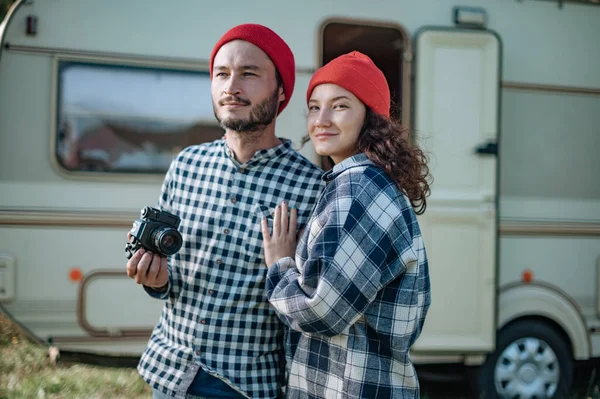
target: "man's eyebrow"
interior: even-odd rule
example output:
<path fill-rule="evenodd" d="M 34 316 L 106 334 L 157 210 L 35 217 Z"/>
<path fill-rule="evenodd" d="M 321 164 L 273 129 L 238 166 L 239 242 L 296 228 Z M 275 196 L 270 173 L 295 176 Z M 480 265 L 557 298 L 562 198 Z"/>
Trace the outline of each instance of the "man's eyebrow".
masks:
<path fill-rule="evenodd" d="M 259 70 L 264 69 L 256 65 L 245 65 L 240 68 L 240 69 L 247 70 Z"/>
<path fill-rule="evenodd" d="M 233 68 L 228 66 L 222 65 L 215 65 L 212 70 L 217 70 L 222 71 L 234 69 L 245 70 L 259 71 L 265 69 L 257 65 L 245 65 L 241 66 L 238 68 Z"/>

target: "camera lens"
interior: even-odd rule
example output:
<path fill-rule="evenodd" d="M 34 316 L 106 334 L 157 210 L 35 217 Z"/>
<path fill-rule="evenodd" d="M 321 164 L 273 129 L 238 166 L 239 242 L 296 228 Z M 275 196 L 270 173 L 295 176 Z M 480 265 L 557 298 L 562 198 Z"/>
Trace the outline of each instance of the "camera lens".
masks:
<path fill-rule="evenodd" d="M 169 248 L 173 247 L 176 241 L 175 240 L 171 235 L 164 235 L 161 241 L 161 245 L 165 248 L 169 249 Z"/>
<path fill-rule="evenodd" d="M 182 238 L 179 232 L 172 228 L 165 228 L 158 231 L 155 237 L 155 245 L 161 253 L 168 256 L 177 253 L 180 249 L 182 245 Z"/>

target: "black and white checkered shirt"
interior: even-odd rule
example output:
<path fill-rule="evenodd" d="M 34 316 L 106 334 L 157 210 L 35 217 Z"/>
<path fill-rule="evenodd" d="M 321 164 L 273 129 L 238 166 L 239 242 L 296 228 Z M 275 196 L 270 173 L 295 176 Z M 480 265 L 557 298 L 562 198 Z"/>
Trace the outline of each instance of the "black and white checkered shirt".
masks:
<path fill-rule="evenodd" d="M 419 398 L 418 380 L 409 356 L 409 350 L 421 332 L 431 299 L 427 258 L 416 216 L 408 200 L 389 177 L 362 153 L 341 162 L 324 176 L 327 185 L 297 249 L 295 262 L 292 258 L 283 258 L 269 268 L 266 294 L 282 319 L 290 328 L 301 332 L 289 371 L 288 398 Z"/>
<path fill-rule="evenodd" d="M 166 294 L 158 295 L 147 289 L 151 295 L 167 299 L 161 317 L 153 332 L 138 367 L 140 374 L 154 388 L 174 397 L 183 397 L 199 368 L 219 378 L 246 396 L 253 398 L 274 398 L 278 396 L 283 377 L 284 359 L 282 338 L 283 326 L 267 300 L 265 286 L 267 270 L 264 260 L 260 222 L 266 215 L 271 221 L 274 208 L 284 200 L 298 209 L 299 230 L 306 224 L 323 187 L 322 171 L 293 149 L 289 140 L 282 139 L 283 143 L 276 147 L 259 151 L 247 163 L 239 164 L 223 140 L 184 149 L 173 161 L 164 181 L 159 207 L 181 217 L 180 231 L 185 242 L 180 252 L 169 259 L 169 286 Z"/>

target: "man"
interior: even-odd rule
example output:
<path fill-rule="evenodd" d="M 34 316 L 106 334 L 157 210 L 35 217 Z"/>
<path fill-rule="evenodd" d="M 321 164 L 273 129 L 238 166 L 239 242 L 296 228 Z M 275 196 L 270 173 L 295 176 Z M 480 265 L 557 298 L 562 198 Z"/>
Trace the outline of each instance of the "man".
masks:
<path fill-rule="evenodd" d="M 295 66 L 292 51 L 277 34 L 262 25 L 244 24 L 230 29 L 215 45 L 210 58 L 211 88 L 215 116 L 226 132 L 224 139 L 184 149 L 172 163 L 163 183 L 159 207 L 181 217 L 180 231 L 185 242 L 182 250 L 168 260 L 143 250 L 136 252 L 127 264 L 127 273 L 152 296 L 166 300 L 160 321 L 155 328 L 138 367 L 140 374 L 152 386 L 155 398 L 171 397 L 242 398 L 274 398 L 280 395 L 283 380 L 284 358 L 282 345 L 283 327 L 266 298 L 265 283 L 267 269 L 264 264 L 260 223 L 263 218 L 270 220 L 277 205 L 284 201 L 297 209 L 300 230 L 306 224 L 322 187 L 321 170 L 291 148 L 291 142 L 275 135 L 275 118 L 288 104 L 294 88 Z"/>

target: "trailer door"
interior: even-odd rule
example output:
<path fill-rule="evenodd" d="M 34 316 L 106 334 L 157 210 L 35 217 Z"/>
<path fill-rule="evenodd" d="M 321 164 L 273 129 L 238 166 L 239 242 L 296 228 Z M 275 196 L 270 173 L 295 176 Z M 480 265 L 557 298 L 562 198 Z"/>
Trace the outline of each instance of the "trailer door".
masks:
<path fill-rule="evenodd" d="M 421 30 L 416 37 L 415 55 L 416 59 L 415 75 L 414 130 L 415 138 L 428 153 L 434 181 L 426 212 L 419 218 L 429 259 L 432 290 L 432 303 L 423 332 L 413 351 L 468 353 L 486 352 L 494 348 L 496 327 L 497 261 L 497 153 L 501 44 L 499 38 L 491 31 L 429 28 Z"/>

